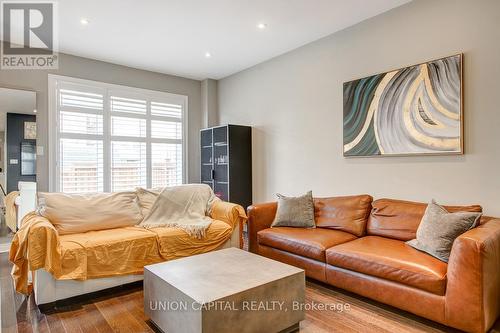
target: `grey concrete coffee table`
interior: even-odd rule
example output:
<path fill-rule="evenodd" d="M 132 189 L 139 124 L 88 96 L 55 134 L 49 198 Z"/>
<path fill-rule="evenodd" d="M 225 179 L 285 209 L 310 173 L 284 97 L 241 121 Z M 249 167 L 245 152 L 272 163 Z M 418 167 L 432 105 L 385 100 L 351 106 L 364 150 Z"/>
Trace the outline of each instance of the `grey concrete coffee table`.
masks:
<path fill-rule="evenodd" d="M 285 264 L 235 248 L 230 248 L 147 266 L 144 269 L 144 305 L 145 313 L 158 328 L 167 333 L 222 333 L 226 332 L 253 333 L 291 332 L 298 329 L 299 322 L 304 319 L 305 283 L 305 275 L 302 269 Z"/>

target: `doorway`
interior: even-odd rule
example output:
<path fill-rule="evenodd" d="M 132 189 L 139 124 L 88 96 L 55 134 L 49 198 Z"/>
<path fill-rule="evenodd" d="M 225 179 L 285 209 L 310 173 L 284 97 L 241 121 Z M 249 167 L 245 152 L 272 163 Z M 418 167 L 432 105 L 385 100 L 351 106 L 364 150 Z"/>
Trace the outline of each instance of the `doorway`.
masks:
<path fill-rule="evenodd" d="M 5 88 L 0 88 L 0 209 L 0 252 L 8 251 L 14 234 L 17 230 L 17 219 L 15 215 L 15 197 L 19 181 L 36 182 L 36 95 L 34 91 Z"/>

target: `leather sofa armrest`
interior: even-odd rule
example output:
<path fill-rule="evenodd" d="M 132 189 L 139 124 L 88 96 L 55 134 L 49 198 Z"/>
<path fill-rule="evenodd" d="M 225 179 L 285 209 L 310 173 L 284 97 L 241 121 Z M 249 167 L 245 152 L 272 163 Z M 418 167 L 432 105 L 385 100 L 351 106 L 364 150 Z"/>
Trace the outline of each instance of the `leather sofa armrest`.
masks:
<path fill-rule="evenodd" d="M 270 227 L 275 217 L 277 208 L 277 202 L 271 202 L 269 203 L 257 204 L 249 206 L 247 210 L 248 220 L 248 232 L 249 250 L 252 252 L 257 253 L 258 248 L 257 237 L 257 233 L 262 230 L 266 229 Z"/>
<path fill-rule="evenodd" d="M 446 320 L 450 325 L 468 332 L 485 332 L 490 328 L 500 313 L 500 219 L 492 219 L 478 227 L 468 231 L 457 238 L 453 245 L 448 266 L 447 278 L 446 305 L 445 310 Z"/>

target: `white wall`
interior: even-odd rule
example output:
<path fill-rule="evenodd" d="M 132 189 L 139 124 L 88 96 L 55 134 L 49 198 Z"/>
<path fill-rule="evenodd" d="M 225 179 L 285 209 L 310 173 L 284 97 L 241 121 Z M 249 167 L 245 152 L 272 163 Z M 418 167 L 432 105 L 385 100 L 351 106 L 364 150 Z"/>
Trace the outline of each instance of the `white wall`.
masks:
<path fill-rule="evenodd" d="M 188 144 L 188 181 L 193 182 L 198 182 L 200 177 L 199 158 L 199 132 L 202 120 L 201 107 L 201 85 L 200 81 L 169 75 L 151 72 L 75 56 L 59 54 L 59 70 L 50 71 L 42 70 L 0 70 L 0 87 L 24 89 L 36 91 L 37 95 L 37 144 L 45 147 L 45 156 L 37 156 L 37 178 L 38 188 L 43 191 L 48 191 L 48 131 L 54 130 L 48 126 L 48 73 L 50 73 L 103 82 L 180 94 L 188 96 L 188 104 L 189 114 L 188 123 L 189 127 Z"/>
<path fill-rule="evenodd" d="M 4 189 L 5 190 L 6 189 L 5 176 L 5 171 L 7 166 L 6 163 L 6 147 L 5 136 L 6 118 L 5 114 L 0 112 L 0 127 L 2 127 L 2 130 L 0 132 L 0 167 L 2 170 L 0 173 L 0 183 Z"/>
<path fill-rule="evenodd" d="M 274 193 L 299 194 L 311 189 L 316 196 L 368 193 L 376 197 L 390 197 L 412 200 L 427 201 L 434 198 L 440 202 L 450 204 L 481 203 L 486 214 L 500 216 L 500 0 L 416 0 L 406 5 L 219 81 L 218 87 L 220 123 L 253 125 L 253 170 L 254 202 L 274 200 Z M 392 157 L 347 159 L 342 157 L 342 82 L 454 54 L 464 52 L 465 112 L 465 156 Z"/>
<path fill-rule="evenodd" d="M 201 82 L 201 93 L 202 115 L 202 127 L 205 128 L 214 126 L 218 123 L 217 118 L 218 115 L 217 110 L 218 106 L 217 105 L 218 94 L 217 93 L 217 80 L 211 79 L 206 79 Z"/>

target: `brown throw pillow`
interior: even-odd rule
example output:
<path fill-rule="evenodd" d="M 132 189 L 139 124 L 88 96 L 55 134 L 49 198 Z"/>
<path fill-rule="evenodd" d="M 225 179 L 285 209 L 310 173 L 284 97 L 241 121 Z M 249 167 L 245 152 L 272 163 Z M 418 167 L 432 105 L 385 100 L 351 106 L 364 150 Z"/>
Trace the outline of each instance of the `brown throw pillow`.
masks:
<path fill-rule="evenodd" d="M 311 228 L 315 228 L 314 213 L 314 204 L 311 190 L 304 195 L 299 197 L 287 197 L 277 193 L 278 201 L 277 213 L 271 227 L 290 227 Z"/>
<path fill-rule="evenodd" d="M 474 227 L 478 224 L 482 213 L 470 212 L 460 212 L 450 213 L 443 207 L 439 205 L 433 200 L 427 207 L 424 215 L 416 233 L 416 238 L 405 243 L 419 250 L 427 253 L 445 262 L 448 262 L 453 243 L 456 238 L 465 232 Z"/>

